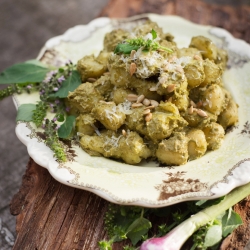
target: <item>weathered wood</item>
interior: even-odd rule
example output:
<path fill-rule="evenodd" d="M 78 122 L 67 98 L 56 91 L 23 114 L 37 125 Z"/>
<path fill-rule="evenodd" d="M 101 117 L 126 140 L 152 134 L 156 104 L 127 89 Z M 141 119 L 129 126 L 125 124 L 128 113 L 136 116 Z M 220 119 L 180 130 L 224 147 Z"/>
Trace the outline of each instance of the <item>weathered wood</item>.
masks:
<path fill-rule="evenodd" d="M 51 177 L 47 170 L 39 166 L 31 159 L 27 167 L 20 190 L 13 198 L 11 205 L 11 213 L 17 216 L 17 238 L 13 250 L 26 249 L 36 249 L 40 250 L 49 249 L 58 249 L 62 250 L 71 249 L 98 249 L 97 242 L 107 236 L 103 227 L 103 217 L 107 208 L 108 202 L 86 191 L 76 189 L 60 184 Z M 208 1 L 194 0 L 187 1 L 175 0 L 111 0 L 105 9 L 101 12 L 100 16 L 119 17 L 125 17 L 148 12 L 179 15 L 187 19 L 198 23 L 218 26 L 227 29 L 235 36 L 250 42 L 250 9 L 249 5 L 242 5 L 240 1 L 227 1 L 232 4 L 209 4 Z M 244 248 L 249 240 L 250 236 L 249 228 L 249 212 L 250 204 L 249 197 L 235 206 L 236 211 L 240 213 L 245 223 L 222 243 L 221 250 L 234 249 L 240 250 Z M 114 245 L 114 249 L 122 249 L 123 242 Z"/>
<path fill-rule="evenodd" d="M 89 192 L 73 188 L 63 185 L 52 178 L 47 169 L 43 168 L 38 165 L 30 158 L 26 172 L 23 178 L 22 186 L 17 194 L 13 198 L 10 207 L 11 213 L 17 216 L 17 226 L 16 224 L 17 238 L 13 250 L 28 249 L 37 249 L 41 250 L 50 249 L 56 250 L 81 249 L 98 249 L 97 242 L 106 237 L 103 224 L 103 217 L 107 207 L 108 202 Z M 120 245 L 116 243 L 116 249 L 119 249 Z"/>

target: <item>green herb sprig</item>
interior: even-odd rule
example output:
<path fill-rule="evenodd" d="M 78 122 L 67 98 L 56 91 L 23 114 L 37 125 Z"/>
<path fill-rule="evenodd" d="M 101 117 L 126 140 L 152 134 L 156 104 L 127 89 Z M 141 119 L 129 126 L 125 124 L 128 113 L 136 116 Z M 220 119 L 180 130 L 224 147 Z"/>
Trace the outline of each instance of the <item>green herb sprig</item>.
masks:
<path fill-rule="evenodd" d="M 55 122 L 55 120 L 52 120 L 46 119 L 44 124 L 43 127 L 45 132 L 44 133 L 46 138 L 45 141 L 46 145 L 54 152 L 56 158 L 61 161 L 64 162 L 67 160 L 67 156 L 62 145 L 62 142 L 60 142 L 57 133 L 57 129 L 58 131 L 59 127 Z"/>
<path fill-rule="evenodd" d="M 173 51 L 172 49 L 162 46 L 155 40 L 157 38 L 157 34 L 155 30 L 152 29 L 151 33 L 152 37 L 152 39 L 149 39 L 145 40 L 144 38 L 140 37 L 132 39 L 128 39 L 123 43 L 119 43 L 116 47 L 114 51 L 115 54 L 130 54 L 132 50 L 138 51 L 137 50 L 141 48 L 142 48 L 142 51 L 150 51 L 163 50 L 167 52 L 172 53 Z"/>
<path fill-rule="evenodd" d="M 124 240 L 129 239 L 134 246 L 126 246 L 125 250 L 126 249 L 137 249 L 135 246 L 139 241 L 147 239 L 147 234 L 149 230 L 152 226 L 150 221 L 144 216 L 148 210 L 145 208 L 133 206 L 121 206 L 113 204 L 109 204 L 108 210 L 107 210 L 104 221 L 105 225 L 105 229 L 106 229 L 111 240 L 104 240 L 99 242 L 99 246 L 101 250 L 112 249 L 112 243 L 117 242 Z"/>
<path fill-rule="evenodd" d="M 24 121 L 33 122 L 38 127 L 42 127 L 44 130 L 44 134 L 46 138 L 45 142 L 52 150 L 59 161 L 63 162 L 67 160 L 66 154 L 64 151 L 63 145 L 60 140 L 60 138 L 67 139 L 71 136 L 75 121 L 75 116 L 68 116 L 68 107 L 65 106 L 63 99 L 67 97 L 68 93 L 78 87 L 81 83 L 80 75 L 76 70 L 76 66 L 70 61 L 63 66 L 56 70 L 51 69 L 37 60 L 33 60 L 23 63 L 15 64 L 0 74 L 0 84 L 12 84 L 0 91 L 0 100 L 15 93 L 20 94 L 24 91 L 30 93 L 33 91 L 38 91 L 41 99 L 35 104 L 23 104 L 19 106 L 16 121 Z M 56 115 L 51 120 L 45 119 L 48 111 L 53 113 Z M 56 125 L 57 122 L 65 122 L 60 126 Z"/>
<path fill-rule="evenodd" d="M 42 101 L 40 101 L 36 104 L 36 108 L 37 109 L 33 110 L 32 121 L 34 122 L 37 127 L 41 127 L 43 123 L 45 117 L 46 117 L 48 106 L 49 105 Z"/>

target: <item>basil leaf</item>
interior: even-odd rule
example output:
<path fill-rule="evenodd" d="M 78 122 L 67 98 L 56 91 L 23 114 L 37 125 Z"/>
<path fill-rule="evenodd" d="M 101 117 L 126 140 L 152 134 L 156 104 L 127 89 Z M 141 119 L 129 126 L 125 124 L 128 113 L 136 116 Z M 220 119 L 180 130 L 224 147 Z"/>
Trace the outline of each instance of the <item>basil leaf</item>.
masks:
<path fill-rule="evenodd" d="M 24 62 L 24 63 L 37 65 L 43 67 L 45 67 L 46 69 L 47 65 L 36 59 L 32 59 L 30 60 Z"/>
<path fill-rule="evenodd" d="M 219 242 L 222 238 L 222 226 L 220 225 L 214 225 L 210 227 L 207 232 L 205 238 L 204 246 L 206 247 L 210 247 L 214 245 Z"/>
<path fill-rule="evenodd" d="M 222 218 L 222 231 L 223 237 L 225 237 L 229 234 L 233 232 L 234 228 L 235 229 L 243 223 L 241 218 L 240 215 L 235 212 L 231 209 L 227 210 L 227 211 Z"/>
<path fill-rule="evenodd" d="M 152 226 L 150 221 L 142 217 L 141 217 L 137 219 L 129 226 L 130 227 L 126 230 L 128 231 L 127 236 L 131 241 L 133 245 L 137 244 L 142 238 L 142 235 L 146 234 L 148 231 Z"/>
<path fill-rule="evenodd" d="M 17 114 L 16 121 L 32 121 L 33 112 L 36 108 L 36 105 L 34 104 L 23 104 L 18 107 L 18 108 Z"/>
<path fill-rule="evenodd" d="M 69 137 L 71 133 L 73 128 L 74 128 L 75 120 L 76 119 L 75 116 L 67 116 L 66 119 L 66 121 L 62 124 L 58 130 L 58 134 L 59 138 L 61 138 L 65 139 L 69 138 Z"/>
<path fill-rule="evenodd" d="M 136 50 L 137 51 L 140 47 L 140 46 L 128 44 L 126 43 L 121 43 L 117 45 L 114 51 L 115 54 L 119 54 L 121 53 L 126 54 L 130 54 L 132 50 Z"/>
<path fill-rule="evenodd" d="M 81 79 L 80 75 L 78 71 L 73 71 L 71 75 L 64 81 L 63 81 L 61 86 L 59 90 L 55 93 L 51 94 L 50 97 L 54 97 L 65 98 L 68 96 L 69 92 L 71 92 L 75 90 L 81 83 Z"/>
<path fill-rule="evenodd" d="M 157 34 L 155 30 L 153 28 L 151 32 L 153 40 L 157 38 Z"/>
<path fill-rule="evenodd" d="M 39 65 L 28 63 L 19 63 L 21 64 L 16 64 L 8 68 L 0 74 L 0 84 L 26 83 L 41 82 L 49 71 L 49 69 L 41 66 Z"/>

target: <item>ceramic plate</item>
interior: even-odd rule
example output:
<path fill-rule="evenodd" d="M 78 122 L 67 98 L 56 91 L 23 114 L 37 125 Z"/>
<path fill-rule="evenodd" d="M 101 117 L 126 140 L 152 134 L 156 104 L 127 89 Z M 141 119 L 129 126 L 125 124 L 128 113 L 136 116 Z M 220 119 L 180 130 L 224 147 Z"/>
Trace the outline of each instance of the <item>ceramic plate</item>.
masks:
<path fill-rule="evenodd" d="M 73 187 L 90 191 L 112 202 L 122 204 L 141 205 L 147 207 L 161 207 L 188 200 L 210 199 L 222 196 L 228 193 L 235 187 L 246 184 L 250 181 L 250 77 L 250 46 L 243 41 L 234 38 L 226 31 L 222 29 L 208 26 L 203 26 L 192 23 L 176 16 L 161 16 L 153 14 L 148 14 L 125 19 L 119 19 L 99 18 L 94 20 L 87 25 L 81 25 L 71 28 L 64 34 L 49 40 L 39 54 L 39 59 L 50 64 L 59 65 L 70 59 L 74 62 L 86 55 L 93 53 L 97 55 L 102 48 L 102 44 L 105 33 L 119 27 L 130 29 L 149 18 L 153 21 L 157 22 L 164 31 L 172 33 L 179 47 L 187 47 L 192 36 L 201 35 L 207 36 L 214 41 L 216 45 L 228 50 L 229 54 L 228 68 L 224 75 L 225 86 L 231 92 L 239 107 L 239 123 L 226 134 L 224 142 L 220 149 L 208 153 L 201 158 L 187 163 L 186 165 L 174 167 L 161 167 L 155 162 L 145 162 L 137 166 L 133 166 L 100 157 L 91 157 L 72 141 L 71 145 L 64 145 L 68 153 L 69 161 L 64 164 L 59 164 L 53 156 L 53 152 L 45 145 L 39 135 L 38 131 L 32 123 L 18 123 L 16 129 L 17 136 L 27 147 L 28 152 L 35 162 L 46 168 L 55 179 L 62 183 Z M 26 103 L 36 103 L 39 97 L 36 93 L 31 95 L 25 94 L 14 96 L 14 101 L 17 106 Z"/>

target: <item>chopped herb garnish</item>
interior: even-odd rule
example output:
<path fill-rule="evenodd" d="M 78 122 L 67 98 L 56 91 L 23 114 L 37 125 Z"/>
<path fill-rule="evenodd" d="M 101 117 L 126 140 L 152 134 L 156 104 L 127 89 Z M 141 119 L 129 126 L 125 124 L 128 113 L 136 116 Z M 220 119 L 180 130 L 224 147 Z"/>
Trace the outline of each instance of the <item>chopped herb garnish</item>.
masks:
<path fill-rule="evenodd" d="M 128 39 L 123 43 L 119 43 L 116 47 L 114 51 L 115 54 L 130 54 L 132 50 L 138 51 L 137 50 L 141 48 L 142 48 L 142 51 L 150 51 L 163 50 L 167 52 L 172 53 L 173 51 L 172 49 L 162 46 L 156 41 L 154 40 L 157 38 L 157 34 L 155 30 L 152 29 L 151 33 L 152 37 L 152 39 L 150 39 L 148 38 L 147 40 L 141 37 L 136 38 L 132 39 Z"/>

